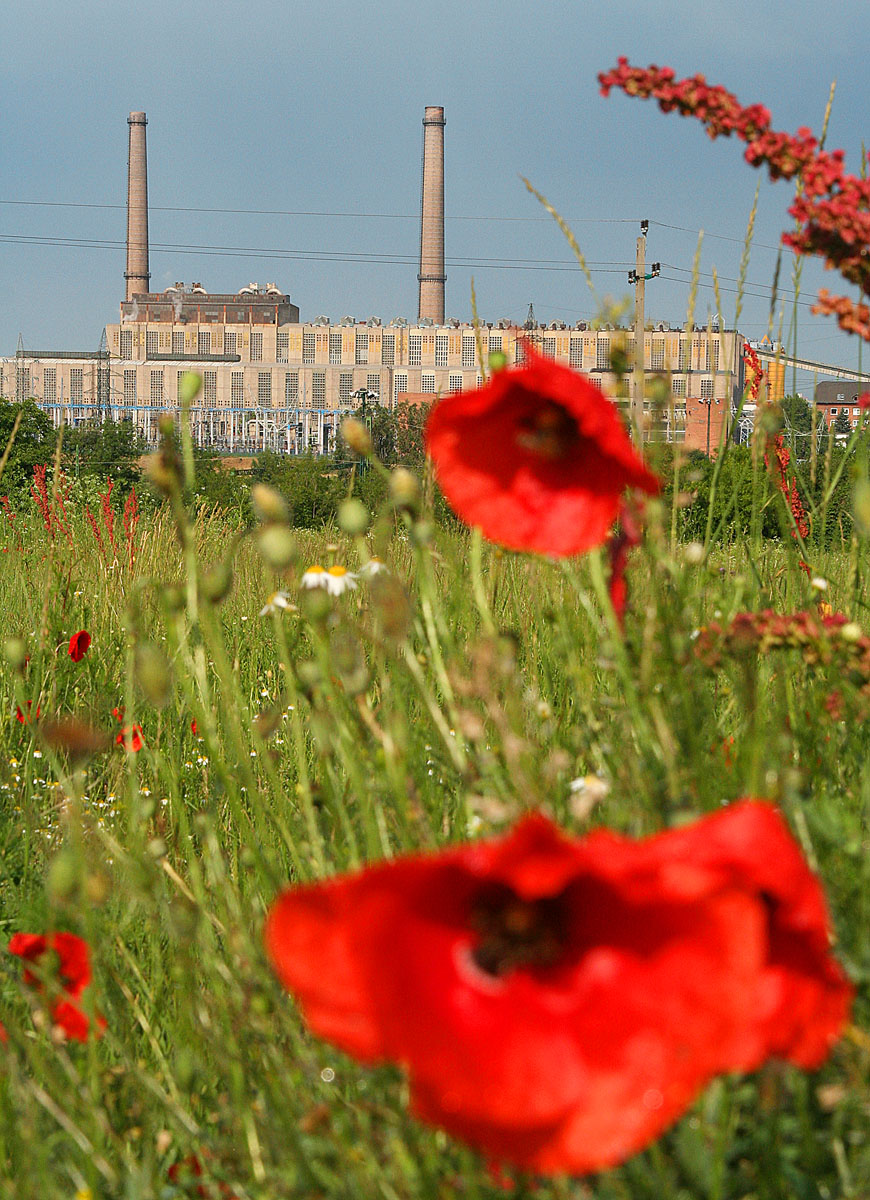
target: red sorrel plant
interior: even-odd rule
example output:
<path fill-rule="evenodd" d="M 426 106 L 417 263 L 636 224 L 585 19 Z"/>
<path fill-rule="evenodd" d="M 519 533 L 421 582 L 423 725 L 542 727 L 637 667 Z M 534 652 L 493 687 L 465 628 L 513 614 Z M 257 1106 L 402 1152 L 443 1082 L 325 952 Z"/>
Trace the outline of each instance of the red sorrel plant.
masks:
<path fill-rule="evenodd" d="M 711 138 L 734 134 L 747 145 L 744 156 L 753 167 L 766 165 L 771 179 L 797 179 L 797 193 L 788 211 L 797 223 L 797 230 L 782 234 L 782 242 L 797 254 L 822 257 L 827 268 L 837 269 L 845 280 L 858 286 L 865 295 L 870 295 L 870 180 L 845 173 L 843 150 L 825 151 L 810 129 L 803 126 L 793 135 L 771 129 L 771 113 L 762 105 L 741 106 L 736 97 L 720 86 L 708 85 L 703 74 L 677 81 L 673 69 L 656 67 L 640 68 L 630 66 L 626 58 L 620 56 L 616 68 L 598 75 L 601 91 L 606 97 L 614 86 L 633 96 L 657 99 L 661 110 L 698 118 Z M 870 341 L 870 308 L 822 289 L 814 312 L 835 315 L 841 328 Z"/>
<path fill-rule="evenodd" d="M 33 469 L 34 481 L 30 489 L 31 496 L 36 504 L 50 538 L 53 543 L 58 535 L 63 535 L 70 546 L 74 544 L 66 506 L 72 487 L 72 482 L 67 480 L 64 472 L 60 469 L 54 490 L 50 494 L 47 480 L 48 464 L 35 464 Z"/>

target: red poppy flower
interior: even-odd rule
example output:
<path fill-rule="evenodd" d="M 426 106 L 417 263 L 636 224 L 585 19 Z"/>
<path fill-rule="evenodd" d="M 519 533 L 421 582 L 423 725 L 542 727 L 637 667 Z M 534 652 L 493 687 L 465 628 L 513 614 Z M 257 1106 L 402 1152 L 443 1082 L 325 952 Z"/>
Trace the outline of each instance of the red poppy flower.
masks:
<path fill-rule="evenodd" d="M 175 1163 L 168 1169 L 168 1178 L 174 1184 L 192 1186 L 195 1190 L 191 1193 L 201 1197 L 208 1198 L 218 1195 L 229 1200 L 235 1200 L 235 1195 L 224 1182 L 218 1181 L 215 1190 L 203 1184 L 196 1184 L 197 1180 L 202 1178 L 204 1174 L 202 1163 L 197 1155 L 189 1154 L 186 1158 Z M 211 1156 L 203 1150 L 203 1158 L 207 1159 Z"/>
<path fill-rule="evenodd" d="M 49 935 L 18 933 L 9 942 L 8 951 L 25 962 L 36 964 L 49 950 L 57 955 L 56 984 L 58 993 L 53 1000 L 51 1011 L 54 1022 L 73 1040 L 87 1041 L 90 1020 L 78 1003 L 91 978 L 88 944 L 73 933 L 61 932 Z M 42 982 L 32 970 L 25 968 L 24 981 L 42 990 Z M 103 1017 L 96 1016 L 97 1037 L 107 1025 Z"/>
<path fill-rule="evenodd" d="M 70 637 L 68 653 L 71 659 L 76 663 L 80 661 L 87 652 L 91 644 L 91 638 L 89 634 L 86 630 L 81 630 Z"/>
<path fill-rule="evenodd" d="M 462 519 L 481 528 L 486 537 L 511 548 L 562 556 L 581 553 L 603 543 L 616 517 L 620 498 L 627 486 L 655 494 L 661 486 L 634 449 L 615 406 L 589 378 L 538 354 L 527 344 L 525 365 L 495 372 L 483 388 L 442 398 L 432 409 L 426 427 L 426 447 L 447 500 Z"/>
<path fill-rule="evenodd" d="M 822 891 L 776 809 L 750 800 L 676 830 L 636 842 L 602 830 L 582 839 L 569 838 L 540 814 L 527 817 L 507 836 L 425 856 L 401 857 L 345 877 L 289 890 L 274 903 L 264 928 L 267 950 L 282 982 L 294 993 L 312 1030 L 363 1062 L 396 1061 L 408 1067 L 414 1111 L 495 1157 L 541 1172 L 587 1172 L 615 1164 L 645 1145 L 684 1112 L 703 1086 L 720 1072 L 755 1069 L 771 1054 L 810 1068 L 822 1062 L 847 1016 L 852 990 L 828 949 L 829 928 Z"/>
<path fill-rule="evenodd" d="M 32 711 L 32 701 L 28 700 L 26 703 L 26 713 L 22 710 L 20 706 L 16 704 L 16 720 L 22 724 L 31 724 Z M 39 719 L 41 712 L 41 707 L 37 704 L 35 719 Z"/>
<path fill-rule="evenodd" d="M 128 752 L 139 752 L 145 743 L 142 734 L 141 726 L 134 724 L 135 725 L 123 727 L 115 740 L 117 745 L 123 745 Z"/>

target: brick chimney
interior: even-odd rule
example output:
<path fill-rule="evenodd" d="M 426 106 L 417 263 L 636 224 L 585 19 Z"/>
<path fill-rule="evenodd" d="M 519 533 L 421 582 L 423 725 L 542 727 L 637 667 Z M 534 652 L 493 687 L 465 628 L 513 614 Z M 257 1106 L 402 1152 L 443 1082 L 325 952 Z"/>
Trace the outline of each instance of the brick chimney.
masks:
<path fill-rule="evenodd" d="M 129 116 L 127 226 L 127 265 L 125 273 L 126 288 L 125 299 L 130 301 L 136 293 L 147 293 L 150 288 L 148 237 L 147 159 L 146 150 L 146 129 L 147 121 L 145 112 L 131 112 Z"/>
<path fill-rule="evenodd" d="M 444 324 L 445 304 L 444 208 L 444 108 L 439 106 L 426 106 L 423 120 L 423 145 L 420 266 L 418 275 L 419 287 L 418 319 L 430 318 L 437 325 Z"/>

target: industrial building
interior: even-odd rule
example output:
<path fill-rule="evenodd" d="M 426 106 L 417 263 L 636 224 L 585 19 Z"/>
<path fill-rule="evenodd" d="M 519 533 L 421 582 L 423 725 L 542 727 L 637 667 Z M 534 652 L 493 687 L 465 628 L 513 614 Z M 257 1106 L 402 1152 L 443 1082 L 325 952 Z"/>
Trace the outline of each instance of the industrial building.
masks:
<path fill-rule="evenodd" d="M 418 320 L 343 317 L 335 323 L 324 315 L 302 323 L 298 307 L 274 284 L 251 283 L 230 294 L 211 294 L 199 283 L 177 283 L 160 293 L 150 292 L 146 134 L 147 118 L 141 111 L 129 115 L 126 289 L 118 323 L 107 325 L 101 350 L 88 353 L 19 350 L 14 357 L 0 361 L 0 392 L 8 398 L 33 398 L 59 422 L 132 419 L 150 442 L 155 439 L 160 413 L 178 411 L 180 378 L 189 370 L 202 375 L 202 391 L 191 409 L 192 430 L 198 442 L 228 451 L 268 448 L 294 453 L 332 450 L 341 416 L 368 399 L 392 406 L 475 388 L 482 382 L 481 359 L 500 352 L 510 364 L 522 361 L 527 341 L 555 360 L 588 373 L 613 395 L 617 382 L 610 370 L 611 352 L 621 345 L 633 359 L 634 332 L 586 324 L 540 326 L 531 316 L 522 326 L 505 320 L 474 326 L 445 318 L 444 195 L 444 111 L 432 105 L 424 113 Z M 689 332 L 660 325 L 644 334 L 644 375 L 665 377 L 673 402 L 649 414 L 649 426 L 661 436 L 704 449 L 715 448 L 743 389 L 742 336 L 735 331 L 708 328 Z"/>

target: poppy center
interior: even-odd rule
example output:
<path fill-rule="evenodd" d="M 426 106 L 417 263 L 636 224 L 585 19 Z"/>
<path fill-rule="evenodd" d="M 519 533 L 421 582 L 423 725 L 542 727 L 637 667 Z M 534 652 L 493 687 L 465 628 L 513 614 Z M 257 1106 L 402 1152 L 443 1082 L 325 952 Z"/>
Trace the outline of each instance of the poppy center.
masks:
<path fill-rule="evenodd" d="M 576 420 L 560 405 L 552 401 L 547 401 L 518 420 L 515 438 L 516 444 L 546 459 L 557 459 L 562 458 L 575 449 L 580 439 L 580 435 Z"/>
<path fill-rule="evenodd" d="M 470 919 L 471 927 L 479 939 L 472 951 L 473 960 L 485 973 L 500 978 L 517 968 L 533 968 L 544 969 L 556 966 L 564 957 L 568 941 L 566 908 L 563 895 L 533 900 L 523 899 L 505 885 L 495 885 L 480 894 L 473 903 Z"/>

